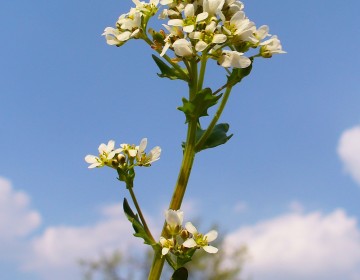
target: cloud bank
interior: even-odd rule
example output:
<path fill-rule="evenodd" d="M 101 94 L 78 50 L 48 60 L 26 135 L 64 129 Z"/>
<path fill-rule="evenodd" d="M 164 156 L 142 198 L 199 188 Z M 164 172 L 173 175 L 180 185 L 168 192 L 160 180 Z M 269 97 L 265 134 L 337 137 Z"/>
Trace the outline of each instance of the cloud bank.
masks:
<path fill-rule="evenodd" d="M 345 167 L 345 171 L 349 173 L 358 184 L 360 184 L 360 126 L 356 126 L 343 132 L 340 138 L 338 146 L 338 154 L 343 162 Z"/>
<path fill-rule="evenodd" d="M 234 249 L 246 244 L 249 250 L 250 260 L 245 265 L 245 274 L 259 280 L 288 280 L 313 279 L 311 280 L 359 279 L 360 273 L 360 231 L 356 219 L 348 216 L 343 209 L 338 209 L 326 215 L 319 212 L 304 214 L 297 212 L 290 213 L 246 227 L 242 227 L 226 237 L 226 247 L 229 252 Z"/>
<path fill-rule="evenodd" d="M 329 213 L 317 212 L 305 213 L 300 202 L 293 202 L 288 213 L 254 224 L 241 227 L 237 230 L 228 234 L 225 238 L 225 250 L 230 254 L 233 249 L 246 245 L 249 252 L 250 258 L 245 264 L 245 270 L 241 276 L 249 276 L 256 280 L 301 280 L 305 279 L 318 280 L 360 280 L 360 229 L 357 220 L 349 215 L 342 209 L 337 209 Z M 102 255 L 112 254 L 116 249 L 125 252 L 137 252 L 141 255 L 145 247 L 140 239 L 132 237 L 132 227 L 123 215 L 121 205 L 111 205 L 101 208 L 102 215 L 95 223 L 85 226 L 49 226 L 40 234 L 34 237 L 29 236 L 41 223 L 41 217 L 39 213 L 31 208 L 29 197 L 26 193 L 14 190 L 9 181 L 0 177 L 0 244 L 2 248 L 0 256 L 9 257 L 9 251 L 19 255 L 12 260 L 17 263 L 19 268 L 36 273 L 40 279 L 49 280 L 73 280 L 81 279 L 80 270 L 78 263 L 80 259 L 96 259 Z"/>

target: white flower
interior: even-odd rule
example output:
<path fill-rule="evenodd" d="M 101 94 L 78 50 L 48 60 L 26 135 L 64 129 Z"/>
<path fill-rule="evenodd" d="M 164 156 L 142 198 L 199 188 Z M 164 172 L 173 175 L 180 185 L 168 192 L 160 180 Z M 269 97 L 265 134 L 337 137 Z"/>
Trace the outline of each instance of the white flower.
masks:
<path fill-rule="evenodd" d="M 174 235 L 178 234 L 180 231 L 182 227 L 183 219 L 183 211 L 179 210 L 174 210 L 170 209 L 165 212 L 165 217 L 167 225 L 166 227 L 169 233 L 169 234 Z"/>
<path fill-rule="evenodd" d="M 208 13 L 209 17 L 211 17 L 221 13 L 221 10 L 223 7 L 225 0 L 203 0 L 203 11 Z"/>
<path fill-rule="evenodd" d="M 108 45 L 117 45 L 119 46 L 125 43 L 131 36 L 131 32 L 127 31 L 123 32 L 121 32 L 117 29 L 115 29 L 111 27 L 107 27 L 102 35 L 105 36 Z"/>
<path fill-rule="evenodd" d="M 114 150 L 115 144 L 114 140 L 110 140 L 107 145 L 103 143 L 98 147 L 99 155 L 98 157 L 93 155 L 88 155 L 84 158 L 86 162 L 91 164 L 88 168 L 102 167 L 102 166 L 106 165 L 110 165 L 114 156 L 122 151 L 122 149 L 118 149 Z"/>
<path fill-rule="evenodd" d="M 171 45 L 171 39 L 175 37 L 179 37 L 183 36 L 183 33 L 180 27 L 175 26 L 171 26 L 171 27 L 164 24 L 162 25 L 171 33 L 164 39 L 165 43 L 165 44 L 160 55 L 161 56 L 163 56 L 169 48 Z"/>
<path fill-rule="evenodd" d="M 160 243 L 162 247 L 162 255 L 166 255 L 174 246 L 174 240 L 172 239 L 167 239 L 163 237 L 160 237 Z"/>
<path fill-rule="evenodd" d="M 151 15 L 156 13 L 157 12 L 157 8 L 156 8 L 159 3 L 159 0 L 150 0 L 150 2 L 148 3 L 141 1 L 137 0 L 133 0 L 133 3 L 137 6 L 133 9 L 140 12 L 145 15 L 148 14 L 150 14 Z"/>
<path fill-rule="evenodd" d="M 235 0 L 225 0 L 224 9 L 225 11 L 226 9 L 226 16 L 227 18 L 231 18 L 235 13 L 244 9 L 244 5 L 242 2 Z"/>
<path fill-rule="evenodd" d="M 127 153 L 130 157 L 134 158 L 136 157 L 138 152 L 139 146 L 132 145 L 124 143 L 120 145 L 123 151 Z"/>
<path fill-rule="evenodd" d="M 264 25 L 260 27 L 254 32 L 254 36 L 260 41 L 267 37 L 268 36 L 270 36 L 269 31 L 269 27 L 266 25 Z"/>
<path fill-rule="evenodd" d="M 133 9 L 128 15 L 123 15 L 118 19 L 117 23 L 120 27 L 122 30 L 126 30 L 130 32 L 130 34 L 129 38 L 137 37 L 135 36 L 140 33 L 141 23 L 142 13 Z"/>
<path fill-rule="evenodd" d="M 230 23 L 225 24 L 223 28 L 225 33 L 229 35 L 233 35 L 235 40 L 235 42 L 239 42 L 250 41 L 254 43 L 258 42 L 257 41 L 253 34 L 256 30 L 255 24 L 252 22 L 247 18 L 246 17 L 244 12 L 240 11 L 234 14 L 231 18 L 229 22 Z"/>
<path fill-rule="evenodd" d="M 251 60 L 241 54 L 244 54 L 236 51 L 233 51 L 223 50 L 221 55 L 218 60 L 218 63 L 222 66 L 226 68 L 230 67 L 239 68 L 245 68 L 251 65 Z"/>
<path fill-rule="evenodd" d="M 227 40 L 227 36 L 224 34 L 216 34 L 214 33 L 216 28 L 216 22 L 212 21 L 211 22 L 211 23 L 207 25 L 204 31 L 202 32 L 196 31 L 198 32 L 193 32 L 188 36 L 192 39 L 195 39 L 200 40 L 196 43 L 195 47 L 196 51 L 203 51 L 208 45 L 212 43 L 215 44 L 219 44 L 223 43 Z"/>
<path fill-rule="evenodd" d="M 175 54 L 181 57 L 193 56 L 193 51 L 191 43 L 185 39 L 177 39 L 172 45 L 174 49 Z"/>
<path fill-rule="evenodd" d="M 169 20 L 168 24 L 174 26 L 182 26 L 184 31 L 185 32 L 189 33 L 193 31 L 195 29 L 196 23 L 203 21 L 208 17 L 208 13 L 207 12 L 203 12 L 199 14 L 195 17 L 195 8 L 193 4 L 188 4 L 185 6 L 184 13 L 185 17 L 184 20 L 180 19 L 175 19 Z"/>
<path fill-rule="evenodd" d="M 260 53 L 262 57 L 268 58 L 272 57 L 273 54 L 277 54 L 286 53 L 286 52 L 282 50 L 282 47 L 279 39 L 274 35 L 269 39 L 261 43 L 260 44 L 261 48 L 260 49 Z"/>
<path fill-rule="evenodd" d="M 200 234 L 190 221 L 189 222 L 185 224 L 185 226 L 186 230 L 192 234 L 192 238 L 187 239 L 183 244 L 184 247 L 188 248 L 192 248 L 196 247 L 203 248 L 206 252 L 211 253 L 217 253 L 218 249 L 215 247 L 208 245 L 208 243 L 213 241 L 217 238 L 218 234 L 217 231 L 213 230 L 204 235 Z"/>
<path fill-rule="evenodd" d="M 138 146 L 136 158 L 137 158 L 137 162 L 139 166 L 150 166 L 152 162 L 156 161 L 160 159 L 161 149 L 159 146 L 157 146 L 150 151 L 149 154 L 146 154 L 145 151 L 147 144 L 147 138 L 143 138 L 141 141 L 140 145 Z"/>

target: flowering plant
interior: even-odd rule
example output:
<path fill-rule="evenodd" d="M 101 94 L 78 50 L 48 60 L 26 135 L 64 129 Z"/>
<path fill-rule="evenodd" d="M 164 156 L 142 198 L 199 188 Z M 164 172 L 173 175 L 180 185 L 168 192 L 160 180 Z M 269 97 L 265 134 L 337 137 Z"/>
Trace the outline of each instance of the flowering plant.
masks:
<path fill-rule="evenodd" d="M 89 155 L 84 158 L 91 168 L 107 166 L 117 171 L 119 180 L 125 183 L 136 209 L 136 215 L 131 208 L 124 198 L 124 210 L 135 231 L 135 236 L 143 239 L 154 251 L 153 263 L 147 279 L 156 280 L 160 278 L 165 259 L 174 270 L 173 279 L 187 279 L 188 272 L 183 265 L 190 261 L 196 250 L 202 249 L 209 253 L 216 253 L 218 249 L 208 244 L 217 238 L 217 232 L 213 230 L 204 235 L 198 232 L 194 225 L 188 221 L 183 228 L 183 213 L 180 209 L 196 153 L 224 144 L 233 136 L 228 134 L 229 124 L 218 122 L 234 86 L 250 74 L 255 58 L 270 58 L 275 54 L 285 53 L 277 36 L 269 34 L 269 27 L 265 25 L 258 27 L 244 14 L 244 4 L 237 0 L 151 0 L 147 2 L 133 0 L 135 6 L 127 13 L 121 15 L 117 21 L 115 27 L 106 27 L 103 34 L 108 44 L 119 47 L 133 39 L 141 40 L 150 46 L 157 55 L 152 56 L 160 71 L 159 77 L 183 81 L 188 84 L 188 96 L 182 99 L 182 105 L 178 109 L 185 114 L 187 129 L 186 140 L 183 144 L 183 158 L 178 177 L 166 216 L 164 228 L 158 241 L 153 237 L 142 213 L 134 192 L 135 169 L 139 167 L 148 167 L 160 158 L 161 148 L 156 147 L 146 154 L 147 138 L 143 139 L 139 145 L 121 144 L 119 148 L 115 148 L 115 142 L 111 140 L 107 144 L 101 144 L 98 149 L 99 156 Z M 214 60 L 224 71 L 225 81 L 215 90 L 204 86 L 205 73 L 210 60 Z M 156 16 L 165 22 L 160 30 L 148 27 L 150 18 Z M 202 117 L 209 116 L 208 109 L 217 105 L 217 109 L 206 127 L 202 127 Z"/>

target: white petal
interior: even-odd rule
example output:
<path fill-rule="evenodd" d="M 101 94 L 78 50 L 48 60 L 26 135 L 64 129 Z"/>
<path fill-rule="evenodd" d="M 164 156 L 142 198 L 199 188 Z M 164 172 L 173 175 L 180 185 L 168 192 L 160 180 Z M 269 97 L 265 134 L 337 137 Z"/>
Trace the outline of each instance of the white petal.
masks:
<path fill-rule="evenodd" d="M 197 246 L 197 244 L 194 239 L 190 238 L 191 239 L 186 240 L 183 244 L 184 247 L 188 248 L 192 248 Z"/>
<path fill-rule="evenodd" d="M 227 40 L 227 36 L 223 34 L 215 34 L 212 41 L 214 43 L 223 43 Z"/>
<path fill-rule="evenodd" d="M 243 56 L 241 56 L 237 59 L 236 63 L 233 64 L 233 67 L 238 68 L 245 68 L 249 66 L 250 66 L 251 62 L 252 61 L 248 58 Z"/>
<path fill-rule="evenodd" d="M 113 151 L 116 153 L 120 153 L 124 150 L 121 148 L 119 148 Z"/>
<path fill-rule="evenodd" d="M 113 159 L 116 153 L 117 152 L 113 151 L 111 152 L 107 155 L 107 159 Z"/>
<path fill-rule="evenodd" d="M 176 55 L 181 56 L 179 57 L 184 57 L 193 55 L 192 47 L 190 42 L 185 39 L 178 39 L 173 43 L 173 47 Z"/>
<path fill-rule="evenodd" d="M 191 234 L 195 234 L 198 233 L 197 229 L 195 227 L 191 222 L 187 222 L 185 225 L 186 230 L 190 232 Z"/>
<path fill-rule="evenodd" d="M 103 144 L 100 144 L 98 148 L 99 154 L 103 154 L 104 151 L 105 153 L 107 148 L 106 144 L 102 143 Z"/>
<path fill-rule="evenodd" d="M 194 15 L 194 5 L 192 4 L 187 4 L 185 7 L 184 12 L 185 18 L 189 17 L 193 17 Z"/>
<path fill-rule="evenodd" d="M 153 148 L 150 152 L 150 156 L 151 162 L 153 162 L 159 159 L 160 159 L 161 149 L 159 146 L 157 146 Z"/>
<path fill-rule="evenodd" d="M 202 33 L 197 31 L 194 32 L 193 31 L 190 35 L 189 33 L 189 38 L 192 39 L 200 39 L 200 37 Z"/>
<path fill-rule="evenodd" d="M 179 210 L 174 210 L 170 209 L 165 212 L 165 217 L 167 224 L 171 226 L 172 227 L 181 226 L 183 221 L 183 211 Z"/>
<path fill-rule="evenodd" d="M 167 5 L 173 3 L 173 0 L 161 0 L 160 3 L 162 5 Z"/>
<path fill-rule="evenodd" d="M 117 45 L 121 43 L 119 40 L 111 35 L 106 35 L 106 43 L 109 45 Z"/>
<path fill-rule="evenodd" d="M 142 153 L 145 151 L 147 144 L 147 138 L 143 138 L 140 143 L 139 148 L 139 152 Z"/>
<path fill-rule="evenodd" d="M 128 38 L 129 40 L 131 36 L 131 32 L 130 31 L 126 31 L 124 32 L 119 34 L 117 37 L 118 40 L 123 42 L 128 40 Z"/>
<path fill-rule="evenodd" d="M 165 255 L 169 252 L 170 248 L 168 248 L 164 247 L 163 249 L 162 247 L 162 255 Z"/>
<path fill-rule="evenodd" d="M 203 12 L 203 13 L 198 14 L 196 18 L 196 22 L 199 22 L 204 20 L 208 17 L 208 13 L 207 12 Z"/>
<path fill-rule="evenodd" d="M 163 247 L 165 243 L 166 245 L 167 239 L 161 236 L 160 239 L 160 243 Z"/>
<path fill-rule="evenodd" d="M 218 251 L 219 250 L 215 247 L 211 246 L 204 246 L 202 247 L 206 252 L 211 253 L 217 253 Z"/>
<path fill-rule="evenodd" d="M 168 21 L 168 25 L 177 26 L 183 26 L 183 20 L 179 19 L 173 19 Z"/>
<path fill-rule="evenodd" d="M 196 45 L 195 46 L 196 51 L 200 52 L 204 50 L 208 45 L 208 44 L 203 41 L 198 41 Z"/>
<path fill-rule="evenodd" d="M 161 56 L 163 56 L 169 48 L 171 44 L 170 43 L 166 43 L 162 50 L 162 51 L 160 55 Z"/>
<path fill-rule="evenodd" d="M 114 149 L 115 145 L 115 141 L 114 140 L 110 140 L 108 143 L 107 147 L 108 151 L 112 151 Z"/>
<path fill-rule="evenodd" d="M 206 234 L 205 233 L 204 239 L 205 237 L 207 242 L 211 242 L 217 238 L 218 236 L 218 232 L 215 230 L 211 230 L 211 231 Z"/>
<path fill-rule="evenodd" d="M 98 162 L 97 159 L 97 157 L 93 155 L 88 155 L 85 157 L 85 161 L 88 163 L 94 163 Z"/>
<path fill-rule="evenodd" d="M 190 33 L 194 30 L 195 26 L 193 25 L 187 25 L 189 26 L 184 26 L 183 29 L 184 32 L 189 33 Z"/>
<path fill-rule="evenodd" d="M 130 156 L 133 157 L 135 157 L 136 156 L 138 151 L 135 149 L 129 149 L 128 151 Z"/>
<path fill-rule="evenodd" d="M 211 22 L 211 23 L 206 26 L 205 31 L 209 33 L 213 33 L 215 31 L 216 27 L 216 22 L 212 21 Z"/>
<path fill-rule="evenodd" d="M 97 163 L 94 163 L 92 164 L 87 168 L 91 169 L 97 167 L 101 165 L 98 161 Z"/>

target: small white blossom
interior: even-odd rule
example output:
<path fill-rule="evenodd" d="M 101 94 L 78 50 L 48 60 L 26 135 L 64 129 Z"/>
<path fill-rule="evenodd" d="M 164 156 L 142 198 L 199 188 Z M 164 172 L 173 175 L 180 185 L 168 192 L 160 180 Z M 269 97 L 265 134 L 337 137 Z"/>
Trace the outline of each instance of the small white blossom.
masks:
<path fill-rule="evenodd" d="M 124 143 L 120 145 L 123 151 L 127 153 L 130 157 L 135 158 L 138 152 L 139 146 L 132 145 Z"/>
<path fill-rule="evenodd" d="M 226 18 L 231 18 L 235 13 L 244 9 L 244 4 L 241 2 L 237 0 L 225 0 L 224 9 L 225 11 L 226 9 Z"/>
<path fill-rule="evenodd" d="M 185 17 L 182 21 L 182 19 L 175 19 L 169 20 L 168 25 L 175 26 L 182 26 L 184 32 L 190 33 L 194 30 L 197 23 L 203 21 L 208 17 L 208 13 L 207 12 L 203 12 L 195 16 L 195 8 L 193 4 L 188 4 L 185 6 L 184 13 Z"/>
<path fill-rule="evenodd" d="M 263 57 L 268 58 L 272 57 L 273 54 L 277 54 L 286 53 L 286 52 L 282 50 L 282 46 L 279 39 L 274 35 L 269 39 L 261 43 L 260 44 L 261 48 L 260 49 L 260 53 Z"/>
<path fill-rule="evenodd" d="M 120 29 L 126 31 L 130 32 L 130 34 L 129 38 L 136 38 L 139 33 L 140 33 L 141 23 L 142 13 L 134 9 L 132 9 L 128 15 L 123 15 L 118 19 L 117 23 L 120 27 Z"/>
<path fill-rule="evenodd" d="M 123 32 L 120 32 L 120 30 L 112 28 L 113 27 L 106 27 L 102 35 L 105 36 L 108 45 L 117 45 L 119 46 L 125 43 L 131 36 L 131 32 L 127 31 Z"/>
<path fill-rule="evenodd" d="M 180 37 L 184 35 L 183 34 L 181 27 L 173 26 L 171 26 L 171 27 L 164 24 L 163 25 L 170 33 L 164 40 L 165 44 L 160 55 L 161 56 L 163 56 L 169 48 L 171 46 L 172 38 Z"/>
<path fill-rule="evenodd" d="M 150 166 L 152 162 L 156 161 L 160 159 L 161 149 L 159 146 L 157 146 L 151 150 L 147 155 L 145 152 L 145 150 L 147 146 L 147 138 L 143 138 L 141 141 L 140 145 L 138 146 L 137 153 L 136 157 L 138 165 L 143 166 Z"/>
<path fill-rule="evenodd" d="M 194 55 L 191 43 L 185 39 L 177 39 L 172 45 L 172 46 L 174 49 L 175 54 L 179 56 L 180 57 L 185 57 Z"/>
<path fill-rule="evenodd" d="M 226 68 L 230 67 L 239 68 L 245 68 L 251 65 L 251 60 L 243 55 L 244 54 L 236 51 L 232 51 L 224 50 L 223 49 L 222 54 L 218 60 L 218 63 L 222 66 Z"/>
<path fill-rule="evenodd" d="M 200 234 L 190 221 L 189 222 L 185 224 L 185 226 L 186 230 L 192 234 L 192 238 L 187 239 L 183 244 L 184 247 L 188 248 L 192 248 L 196 247 L 203 248 L 206 252 L 211 253 L 216 253 L 219 251 L 216 247 L 208 245 L 208 243 L 213 241 L 217 238 L 218 234 L 217 231 L 213 230 L 204 235 Z"/>
<path fill-rule="evenodd" d="M 99 155 L 100 156 L 88 155 L 85 157 L 85 161 L 90 164 L 92 164 L 87 168 L 92 168 L 105 166 L 106 165 L 110 165 L 112 160 L 115 156 L 116 154 L 121 152 L 123 150 L 121 149 L 115 149 L 114 151 L 115 143 L 113 140 L 110 140 L 107 145 L 103 143 L 98 147 Z"/>
<path fill-rule="evenodd" d="M 241 42 L 245 42 L 249 41 L 255 43 L 257 42 L 256 38 L 254 37 L 254 33 L 256 30 L 255 24 L 248 19 L 243 11 L 237 11 L 231 18 L 229 22 L 225 24 L 223 28 L 225 33 L 229 35 L 233 35 L 234 37 L 234 43 Z"/>
<path fill-rule="evenodd" d="M 160 237 L 160 243 L 162 247 L 162 255 L 166 255 L 174 246 L 174 240 L 172 239 L 167 239 L 163 237 Z"/>
<path fill-rule="evenodd" d="M 202 51 L 210 44 L 219 44 L 223 43 L 227 40 L 227 36 L 224 34 L 215 34 L 216 26 L 216 22 L 212 21 L 211 22 L 211 23 L 207 25 L 204 31 L 202 32 L 196 31 L 198 32 L 193 32 L 188 36 L 192 39 L 195 39 L 200 40 L 196 43 L 195 47 L 196 51 Z"/>
<path fill-rule="evenodd" d="M 225 1 L 223 0 L 203 0 L 203 11 L 208 13 L 209 17 L 212 17 L 220 13 L 222 14 L 221 11 L 224 5 Z"/>
<path fill-rule="evenodd" d="M 183 219 L 183 211 L 179 210 L 174 210 L 170 209 L 165 212 L 165 217 L 167 225 L 167 229 L 168 231 L 171 235 L 175 235 L 179 233 L 182 227 Z"/>
<path fill-rule="evenodd" d="M 254 33 L 255 38 L 260 41 L 264 39 L 268 36 L 270 36 L 269 31 L 269 27 L 266 25 L 262 25 L 264 26 L 259 27 Z"/>

